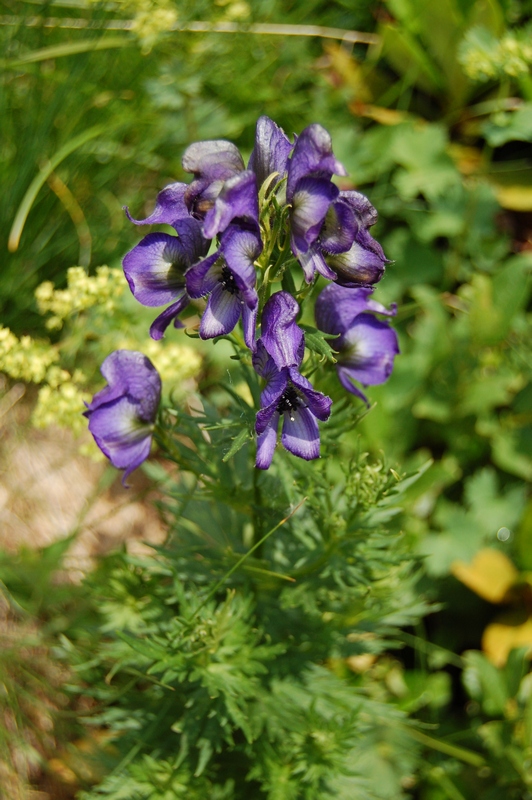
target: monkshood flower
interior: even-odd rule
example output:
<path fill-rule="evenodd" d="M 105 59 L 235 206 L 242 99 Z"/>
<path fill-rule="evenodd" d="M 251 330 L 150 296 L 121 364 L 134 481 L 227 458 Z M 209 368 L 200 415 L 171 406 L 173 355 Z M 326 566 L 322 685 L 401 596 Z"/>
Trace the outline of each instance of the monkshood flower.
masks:
<path fill-rule="evenodd" d="M 161 395 L 161 381 L 157 371 L 149 359 L 140 352 L 125 350 L 117 350 L 110 354 L 101 365 L 101 373 L 107 381 L 108 385 L 95 395 L 84 414 L 89 420 L 89 428 L 98 446 L 116 468 L 125 470 L 122 482 L 124 483 L 131 472 L 139 466 L 149 455 L 153 428 Z"/>
<path fill-rule="evenodd" d="M 136 299 L 142 304 L 149 307 L 157 307 L 171 303 L 154 321 L 150 328 L 150 336 L 157 341 L 162 338 L 166 329 L 173 319 L 175 328 L 183 327 L 177 316 L 188 305 L 190 298 L 186 289 L 185 273 L 189 267 L 206 254 L 210 243 L 203 237 L 200 223 L 191 217 L 174 220 L 171 224 L 179 235 L 177 237 L 164 233 L 150 233 L 139 242 L 123 259 L 124 272 L 130 288 Z M 163 213 L 158 215 L 157 209 L 149 218 L 165 216 L 165 222 L 170 218 Z M 146 220 L 135 224 L 148 224 Z M 159 203 L 159 209 L 164 204 Z"/>
<path fill-rule="evenodd" d="M 266 304 L 262 319 L 262 334 L 253 357 L 253 365 L 256 372 L 267 381 L 261 395 L 261 408 L 256 416 L 257 447 L 256 466 L 260 469 L 268 469 L 271 464 L 277 440 L 279 421 L 283 417 L 281 444 L 291 453 L 306 460 L 319 458 L 320 440 L 317 420 L 325 421 L 330 417 L 331 399 L 316 391 L 305 377 L 300 374 L 299 369 L 304 353 L 304 334 L 295 322 L 298 309 L 296 301 L 287 292 L 280 292 L 273 295 Z"/>
<path fill-rule="evenodd" d="M 302 267 L 308 284 L 312 281 L 316 272 L 343 285 L 375 284 L 382 276 L 386 259 L 381 247 L 368 232 L 368 228 L 376 222 L 377 212 L 364 195 L 354 191 L 341 191 L 331 182 L 332 174 L 346 176 L 345 168 L 333 155 L 330 135 L 322 126 L 314 124 L 307 127 L 298 139 L 288 166 L 286 198 L 291 205 L 291 248 Z"/>
<path fill-rule="evenodd" d="M 188 295 L 193 298 L 208 296 L 208 301 L 200 323 L 199 333 L 201 338 L 208 339 L 230 333 L 242 316 L 245 343 L 249 349 L 254 350 L 258 297 L 255 287 L 256 277 L 254 262 L 262 250 L 262 242 L 255 228 L 246 229 L 238 225 L 230 225 L 220 237 L 220 245 L 217 251 L 195 265 L 187 273 L 186 278 Z"/>
<path fill-rule="evenodd" d="M 370 287 L 349 288 L 330 283 L 318 296 L 315 307 L 316 324 L 323 332 L 339 336 L 331 343 L 338 355 L 336 367 L 338 378 L 345 389 L 368 403 L 367 397 L 352 381 L 357 381 L 364 386 L 381 384 L 386 381 L 392 372 L 395 355 L 399 353 L 397 335 L 389 323 L 375 318 L 374 313 L 392 316 L 396 313 L 395 304 L 389 309 L 369 297 L 374 289 Z"/>
<path fill-rule="evenodd" d="M 208 239 L 223 231 L 237 219 L 248 225 L 254 223 L 258 227 L 259 214 L 258 199 L 258 187 L 273 173 L 278 173 L 281 178 L 286 171 L 288 158 L 292 145 L 282 130 L 268 117 L 262 115 L 257 122 L 255 144 L 247 169 L 236 146 L 229 142 L 217 140 L 194 143 L 185 151 L 182 162 L 185 170 L 193 173 L 194 179 L 183 195 L 188 210 L 196 218 L 204 221 L 203 233 Z"/>

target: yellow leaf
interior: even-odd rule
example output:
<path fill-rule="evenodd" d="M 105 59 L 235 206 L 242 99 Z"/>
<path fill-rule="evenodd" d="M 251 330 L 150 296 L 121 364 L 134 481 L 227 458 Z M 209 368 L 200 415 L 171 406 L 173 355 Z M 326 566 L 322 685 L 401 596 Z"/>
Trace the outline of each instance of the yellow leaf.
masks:
<path fill-rule="evenodd" d="M 500 603 L 504 601 L 508 591 L 517 581 L 519 577 L 519 573 L 507 556 L 495 549 L 486 548 L 478 551 L 470 565 L 460 560 L 452 562 L 451 571 L 454 576 L 482 598 L 493 603 Z"/>
<path fill-rule="evenodd" d="M 495 184 L 494 187 L 498 201 L 503 208 L 516 211 L 532 211 L 532 186 L 521 185 L 517 184 L 512 186 L 504 186 Z"/>
<path fill-rule="evenodd" d="M 495 622 L 487 626 L 482 637 L 482 648 L 488 658 L 498 667 L 504 666 L 511 650 L 518 647 L 528 646 L 532 651 L 532 620 L 529 616 L 525 621 L 520 623 L 516 622 L 514 623 L 510 617 L 505 617 L 505 621 Z M 530 651 L 528 655 L 530 658 Z"/>

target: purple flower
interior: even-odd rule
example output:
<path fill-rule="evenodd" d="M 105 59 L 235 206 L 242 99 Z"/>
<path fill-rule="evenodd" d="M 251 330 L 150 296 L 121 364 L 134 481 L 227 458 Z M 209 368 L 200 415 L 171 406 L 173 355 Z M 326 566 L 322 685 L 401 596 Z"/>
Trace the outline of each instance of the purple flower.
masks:
<path fill-rule="evenodd" d="M 139 466 L 149 455 L 153 428 L 161 395 L 161 381 L 158 373 L 149 359 L 140 352 L 124 350 L 117 350 L 110 354 L 104 361 L 101 367 L 102 374 L 109 384 L 96 394 L 84 413 L 89 420 L 89 428 L 98 446 L 116 468 L 125 470 L 122 482 L 124 483 L 131 472 Z"/>
<path fill-rule="evenodd" d="M 254 370 L 267 381 L 261 396 L 261 408 L 256 416 L 257 447 L 256 466 L 260 469 L 269 469 L 276 445 L 279 422 L 283 416 L 281 443 L 289 452 L 306 460 L 319 458 L 320 440 L 317 420 L 325 421 L 329 418 L 332 401 L 321 393 L 314 390 L 309 381 L 298 372 L 304 354 L 304 334 L 294 321 L 298 310 L 296 301 L 287 292 L 280 292 L 273 295 L 265 305 L 262 320 L 262 334 L 253 357 Z"/>
<path fill-rule="evenodd" d="M 394 304 L 389 310 L 369 297 L 373 290 L 371 287 L 349 288 L 330 283 L 318 296 L 315 308 L 316 323 L 321 330 L 332 335 L 339 335 L 332 344 L 338 353 L 336 366 L 338 377 L 344 388 L 368 403 L 367 397 L 352 382 L 358 381 L 365 386 L 384 383 L 391 374 L 395 357 L 399 352 L 397 336 L 389 324 L 374 317 L 375 313 L 391 316 L 397 312 Z"/>
<path fill-rule="evenodd" d="M 317 271 L 331 280 L 336 277 L 324 260 L 318 240 L 324 222 L 331 205 L 338 198 L 339 190 L 331 181 L 332 174 L 346 175 L 345 168 L 337 161 L 332 152 L 332 145 L 329 133 L 321 125 L 313 124 L 305 128 L 296 142 L 288 167 L 286 197 L 292 207 L 291 216 L 291 243 L 292 251 L 304 270 L 306 281 L 310 283 Z"/>
<path fill-rule="evenodd" d="M 336 280 L 342 285 L 366 285 L 376 283 L 382 276 L 386 259 L 381 247 L 368 233 L 368 229 L 377 220 L 377 213 L 367 198 L 355 191 L 341 191 L 331 182 L 332 174 L 346 175 L 344 167 L 333 155 L 330 136 L 324 128 L 315 124 L 307 127 L 297 141 L 288 168 L 287 199 L 291 206 L 291 243 L 292 251 L 302 267 L 308 284 L 312 281 L 316 272 L 331 280 Z"/>
<path fill-rule="evenodd" d="M 198 219 L 203 220 L 208 211 L 212 209 L 225 181 L 237 175 L 244 170 L 244 162 L 238 149 L 233 143 L 223 140 L 213 140 L 193 143 L 186 150 L 182 159 L 182 164 L 185 171 L 193 173 L 194 179 L 186 189 L 184 199 L 189 212 Z"/>
<path fill-rule="evenodd" d="M 331 205 L 320 234 L 320 245 L 327 264 L 334 271 L 336 282 L 340 285 L 353 287 L 363 285 L 368 286 L 376 283 L 382 278 L 387 261 L 381 246 L 371 235 L 368 230 L 377 220 L 377 211 L 365 196 L 355 191 L 341 191 L 337 201 Z"/>
<path fill-rule="evenodd" d="M 185 271 L 208 251 L 209 243 L 202 235 L 200 222 L 189 217 L 174 221 L 173 226 L 179 237 L 163 233 L 150 233 L 123 258 L 124 272 L 133 295 L 142 304 L 149 307 L 156 307 L 171 303 L 155 320 L 150 327 L 150 334 L 153 339 L 161 339 L 170 322 L 174 320 L 175 327 L 182 327 L 177 315 L 188 305 L 190 299 L 186 290 Z"/>
<path fill-rule="evenodd" d="M 238 225 L 230 225 L 220 236 L 220 246 L 217 251 L 195 265 L 186 273 L 187 293 L 194 298 L 210 295 L 201 321 L 199 332 L 201 338 L 208 339 L 227 334 L 233 330 L 242 315 L 246 346 L 253 350 L 254 345 L 258 298 L 255 287 L 256 277 L 254 262 L 262 250 L 262 242 L 256 231 L 243 228 Z"/>

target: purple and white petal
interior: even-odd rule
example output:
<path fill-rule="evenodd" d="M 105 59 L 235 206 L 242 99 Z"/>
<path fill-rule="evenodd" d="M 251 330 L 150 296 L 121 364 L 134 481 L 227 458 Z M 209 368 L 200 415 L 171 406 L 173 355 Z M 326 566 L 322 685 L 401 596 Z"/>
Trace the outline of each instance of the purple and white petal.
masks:
<path fill-rule="evenodd" d="M 132 399 L 141 404 L 142 420 L 154 420 L 159 402 L 161 391 L 161 381 L 157 371 L 149 359 L 141 352 L 122 349 L 112 352 L 103 362 L 100 369 L 103 376 L 107 381 L 110 388 L 119 387 L 121 393 L 130 395 Z M 95 399 L 103 394 L 99 392 L 88 407 L 88 412 L 92 409 Z"/>
<path fill-rule="evenodd" d="M 182 294 L 173 304 L 168 307 L 160 314 L 156 318 L 151 325 L 149 332 L 152 339 L 157 341 L 163 338 L 167 328 L 173 320 L 175 329 L 184 327 L 178 318 L 178 314 L 188 306 L 190 300 L 189 296 L 184 289 Z"/>
<path fill-rule="evenodd" d="M 300 180 L 308 176 L 324 177 L 329 179 L 334 174 L 342 176 L 347 174 L 345 168 L 334 156 L 332 152 L 332 142 L 329 133 L 320 124 L 312 124 L 305 128 L 297 140 L 288 167 L 287 192 L 287 200 L 291 202 Z"/>
<path fill-rule="evenodd" d="M 340 338 L 338 364 L 354 379 L 365 385 L 375 385 L 383 383 L 387 380 L 393 369 L 394 358 L 399 352 L 397 335 L 394 329 L 386 322 L 375 319 L 371 314 L 364 313 L 355 318 L 348 330 Z"/>
<path fill-rule="evenodd" d="M 258 436 L 257 441 L 256 466 L 259 469 L 268 469 L 271 464 L 276 446 L 278 425 L 280 416 L 278 412 L 274 412 L 262 431 Z"/>
<path fill-rule="evenodd" d="M 273 120 L 266 116 L 261 116 L 257 122 L 254 149 L 249 160 L 248 169 L 255 173 L 259 188 L 271 173 L 278 173 L 281 179 L 287 168 L 288 158 L 293 146 L 284 132 Z"/>
<path fill-rule="evenodd" d="M 317 240 L 332 202 L 337 198 L 339 191 L 337 187 L 328 180 L 321 178 L 303 178 L 298 184 L 292 200 L 292 208 L 290 217 L 292 246 L 300 253 L 305 253 L 313 243 Z"/>
<path fill-rule="evenodd" d="M 291 366 L 300 366 L 302 355 L 301 346 L 304 339 L 304 333 L 295 322 L 299 309 L 297 302 L 288 292 L 280 291 L 271 296 L 264 307 L 262 318 L 261 340 L 266 350 L 273 359 L 278 369 Z"/>
<path fill-rule="evenodd" d="M 184 274 L 190 263 L 188 254 L 179 238 L 163 233 L 150 233 L 139 242 L 123 259 L 123 266 L 125 275 L 132 293 L 139 302 L 145 306 L 154 307 L 160 306 L 172 301 L 181 292 L 185 285 Z"/>
<path fill-rule="evenodd" d="M 188 172 L 193 173 L 196 178 L 204 178 L 210 182 L 219 180 L 224 181 L 244 170 L 244 163 L 238 148 L 231 142 L 223 140 L 210 140 L 192 143 L 185 151 L 182 158 L 183 169 Z"/>
<path fill-rule="evenodd" d="M 257 305 L 251 310 L 245 302 L 241 307 L 242 311 L 242 324 L 244 340 L 246 345 L 253 354 L 256 348 L 256 340 L 255 342 L 258 311 Z"/>
<path fill-rule="evenodd" d="M 222 236 L 220 248 L 247 305 L 251 310 L 257 306 L 258 298 L 255 288 L 256 280 L 256 273 L 254 263 L 262 251 L 262 241 L 254 232 L 241 229 L 237 226 L 230 226 Z"/>
<path fill-rule="evenodd" d="M 212 238 L 217 234 L 225 230 L 234 219 L 243 218 L 251 220 L 258 225 L 259 212 L 256 176 L 253 172 L 246 170 L 226 180 L 213 206 L 206 214 L 203 229 L 204 235 L 208 238 Z"/>
<path fill-rule="evenodd" d="M 201 320 L 199 334 L 202 339 L 208 339 L 212 338 L 230 333 L 236 325 L 240 317 L 242 308 L 242 302 L 238 295 L 229 292 L 225 290 L 220 282 L 211 293 Z"/>
<path fill-rule="evenodd" d="M 319 457 L 320 447 L 320 441 L 318 425 L 316 419 L 310 410 L 302 407 L 297 409 L 291 416 L 288 411 L 284 413 L 281 442 L 286 449 L 293 454 L 306 460 L 312 460 Z"/>
<path fill-rule="evenodd" d="M 167 224 L 174 227 L 177 221 L 187 217 L 189 213 L 185 201 L 185 193 L 188 187 L 183 183 L 177 182 L 166 187 L 157 195 L 155 208 L 151 215 L 142 220 L 136 220 L 130 215 L 128 207 L 123 207 L 126 215 L 130 221 L 137 225 Z"/>

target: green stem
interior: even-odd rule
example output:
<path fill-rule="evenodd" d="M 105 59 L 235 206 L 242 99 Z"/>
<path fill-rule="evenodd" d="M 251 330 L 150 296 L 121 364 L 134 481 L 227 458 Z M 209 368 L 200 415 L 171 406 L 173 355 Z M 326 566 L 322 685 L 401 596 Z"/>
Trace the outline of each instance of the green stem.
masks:
<path fill-rule="evenodd" d="M 421 744 L 432 749 L 458 759 L 475 767 L 479 768 L 486 765 L 485 759 L 482 756 L 467 749 L 453 745 L 430 736 L 414 728 L 404 726 L 403 729 L 406 734 Z"/>
<path fill-rule="evenodd" d="M 189 621 L 190 622 L 196 617 L 198 613 L 218 591 L 226 581 L 245 561 L 252 554 L 274 533 L 292 517 L 296 513 L 306 500 L 308 498 L 303 498 L 291 512 L 271 529 L 244 554 L 233 566 L 215 585 L 210 591 L 207 596 L 203 601 L 196 609 Z"/>

